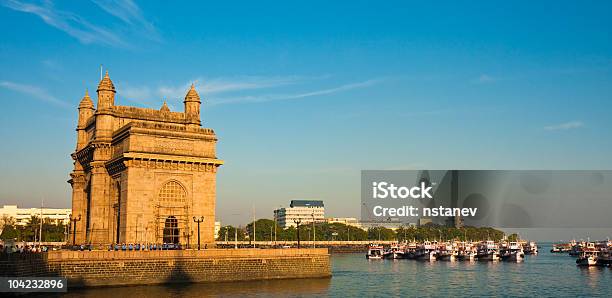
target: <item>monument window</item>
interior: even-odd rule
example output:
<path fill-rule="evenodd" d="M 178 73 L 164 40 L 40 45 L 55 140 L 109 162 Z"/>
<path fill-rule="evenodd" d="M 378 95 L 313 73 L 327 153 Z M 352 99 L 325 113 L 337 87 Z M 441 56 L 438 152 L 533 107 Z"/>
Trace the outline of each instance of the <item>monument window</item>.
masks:
<path fill-rule="evenodd" d="M 185 202 L 186 198 L 186 192 L 182 185 L 175 181 L 169 181 L 163 185 L 160 191 L 159 196 L 161 202 Z"/>

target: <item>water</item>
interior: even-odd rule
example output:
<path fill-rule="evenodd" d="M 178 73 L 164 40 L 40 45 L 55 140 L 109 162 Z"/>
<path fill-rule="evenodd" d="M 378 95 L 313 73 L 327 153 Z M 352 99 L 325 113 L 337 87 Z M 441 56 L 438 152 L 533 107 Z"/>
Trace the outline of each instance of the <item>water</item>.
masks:
<path fill-rule="evenodd" d="M 65 296 L 72 297 L 172 297 L 232 296 L 236 297 L 249 296 L 323 296 L 335 297 L 356 296 L 530 296 L 554 296 L 558 297 L 595 296 L 609 297 L 612 293 L 612 269 L 595 267 L 584 268 L 576 266 L 575 259 L 564 254 L 551 254 L 549 245 L 541 249 L 539 256 L 526 256 L 524 263 L 488 262 L 422 262 L 410 260 L 365 260 L 365 253 L 351 254 L 332 254 L 333 277 L 329 279 L 285 280 L 232 283 L 143 286 L 73 290 Z"/>

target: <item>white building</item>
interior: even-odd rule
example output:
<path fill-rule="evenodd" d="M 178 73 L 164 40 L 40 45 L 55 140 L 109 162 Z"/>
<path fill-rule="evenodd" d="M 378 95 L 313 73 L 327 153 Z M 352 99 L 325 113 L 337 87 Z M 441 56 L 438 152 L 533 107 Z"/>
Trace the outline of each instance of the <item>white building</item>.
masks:
<path fill-rule="evenodd" d="M 219 236 L 219 233 L 221 229 L 221 222 L 219 221 L 215 221 L 214 230 L 214 237 L 216 240 Z"/>
<path fill-rule="evenodd" d="M 328 218 L 327 217 L 326 222 L 330 224 L 337 223 L 339 223 L 350 226 L 361 228 L 361 224 L 357 218 L 347 217 L 342 217 L 340 218 L 337 217 L 333 218 Z"/>
<path fill-rule="evenodd" d="M 398 220 L 389 220 L 383 221 L 385 220 L 379 221 L 370 220 L 368 221 L 360 221 L 361 228 L 365 230 L 369 229 L 370 228 L 375 228 L 382 227 L 393 230 L 395 231 L 401 227 L 410 226 L 414 226 L 414 224 L 405 224 L 402 222 Z"/>
<path fill-rule="evenodd" d="M 289 208 L 281 208 L 274 210 L 274 218 L 278 225 L 283 228 L 296 227 L 297 225 L 296 221 L 300 221 L 300 225 L 314 222 L 325 222 L 323 201 L 317 200 L 292 200 Z"/>
<path fill-rule="evenodd" d="M 18 208 L 17 205 L 4 205 L 0 210 L 0 219 L 4 220 L 6 218 L 13 218 L 16 224 L 24 226 L 29 223 L 32 216 L 41 217 L 41 208 Z M 50 219 L 53 223 L 57 224 L 61 222 L 67 226 L 70 222 L 71 209 L 46 208 L 42 208 L 42 219 Z"/>

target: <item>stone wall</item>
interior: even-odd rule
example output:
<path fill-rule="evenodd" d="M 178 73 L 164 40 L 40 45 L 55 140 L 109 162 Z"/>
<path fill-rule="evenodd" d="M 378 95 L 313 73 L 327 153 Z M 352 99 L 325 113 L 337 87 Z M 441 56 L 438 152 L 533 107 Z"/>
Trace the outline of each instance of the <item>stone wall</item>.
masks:
<path fill-rule="evenodd" d="M 34 276 L 38 277 L 63 276 L 67 278 L 69 287 L 134 285 L 191 282 L 218 282 L 275 279 L 298 278 L 319 278 L 332 276 L 328 250 L 324 248 L 312 249 L 218 249 L 179 251 L 148 251 L 126 252 L 92 251 L 54 251 L 46 253 L 5 255 L 0 261 L 0 276 Z"/>

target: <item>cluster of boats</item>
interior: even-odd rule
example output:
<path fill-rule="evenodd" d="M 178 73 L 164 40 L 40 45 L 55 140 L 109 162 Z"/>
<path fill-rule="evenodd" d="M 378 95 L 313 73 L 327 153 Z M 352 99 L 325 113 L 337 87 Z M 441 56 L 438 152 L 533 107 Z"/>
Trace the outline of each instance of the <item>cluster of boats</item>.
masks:
<path fill-rule="evenodd" d="M 505 241 L 497 242 L 489 240 L 480 242 L 464 241 L 436 242 L 438 241 L 410 242 L 405 242 L 394 244 L 387 248 L 376 244 L 371 244 L 366 255 L 366 259 L 408 259 L 428 261 L 435 261 L 439 260 L 448 261 L 504 261 L 519 262 L 523 261 L 525 255 L 538 254 L 538 247 L 535 242 L 521 241 Z"/>
<path fill-rule="evenodd" d="M 553 244 L 551 251 L 551 253 L 567 253 L 571 256 L 578 257 L 576 263 L 580 266 L 612 266 L 612 241 L 609 240 L 603 241 L 592 242 L 588 241 L 577 241 L 573 240 L 567 243 L 561 243 Z"/>

